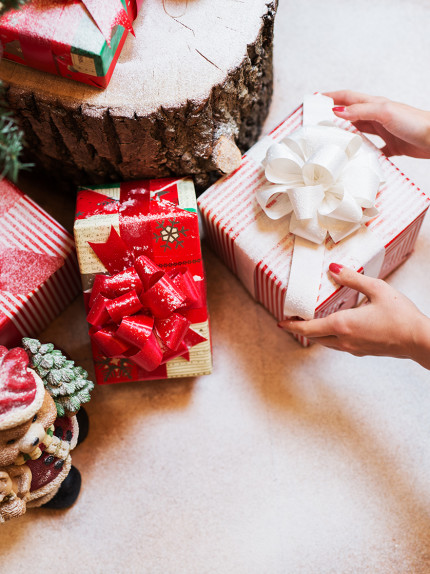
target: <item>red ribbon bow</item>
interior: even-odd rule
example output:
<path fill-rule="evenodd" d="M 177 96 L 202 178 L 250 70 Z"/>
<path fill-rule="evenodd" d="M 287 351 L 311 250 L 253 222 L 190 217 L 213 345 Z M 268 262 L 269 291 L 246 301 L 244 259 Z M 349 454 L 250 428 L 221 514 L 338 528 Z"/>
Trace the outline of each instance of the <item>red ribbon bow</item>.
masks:
<path fill-rule="evenodd" d="M 97 275 L 94 282 L 87 319 L 93 327 L 90 331 L 91 339 L 106 357 L 128 358 L 147 371 L 153 371 L 159 366 L 180 355 L 189 360 L 188 352 L 190 348 L 206 339 L 190 328 L 191 323 L 183 313 L 189 310 L 202 306 L 200 293 L 192 276 L 187 267 L 180 267 L 168 272 L 164 271 L 147 256 L 141 255 L 135 259 L 131 250 L 112 226 L 108 242 L 100 244 L 90 242 L 90 245 L 111 275 Z"/>

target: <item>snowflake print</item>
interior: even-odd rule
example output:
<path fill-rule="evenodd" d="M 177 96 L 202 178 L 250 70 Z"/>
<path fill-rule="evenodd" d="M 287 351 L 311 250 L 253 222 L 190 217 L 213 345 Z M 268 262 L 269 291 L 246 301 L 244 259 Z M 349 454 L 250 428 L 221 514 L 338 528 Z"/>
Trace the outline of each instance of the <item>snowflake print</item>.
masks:
<path fill-rule="evenodd" d="M 115 378 L 121 375 L 129 379 L 133 378 L 132 377 L 132 366 L 130 362 L 126 359 L 112 358 L 108 358 L 104 357 L 95 363 L 102 368 L 103 372 L 103 380 L 107 381 L 111 378 Z"/>
<path fill-rule="evenodd" d="M 157 229 L 160 229 L 159 233 L 153 233 L 157 243 L 161 239 L 161 244 L 165 251 L 172 248 L 173 245 L 176 248 L 185 246 L 183 244 L 184 240 L 180 236 L 186 237 L 187 230 L 182 226 L 180 228 L 180 222 L 174 219 L 169 219 L 157 224 Z"/>
<path fill-rule="evenodd" d="M 104 206 L 108 205 L 112 203 L 116 203 L 118 201 L 113 198 L 109 198 L 109 199 L 104 200 L 97 203 L 96 205 L 99 206 Z"/>

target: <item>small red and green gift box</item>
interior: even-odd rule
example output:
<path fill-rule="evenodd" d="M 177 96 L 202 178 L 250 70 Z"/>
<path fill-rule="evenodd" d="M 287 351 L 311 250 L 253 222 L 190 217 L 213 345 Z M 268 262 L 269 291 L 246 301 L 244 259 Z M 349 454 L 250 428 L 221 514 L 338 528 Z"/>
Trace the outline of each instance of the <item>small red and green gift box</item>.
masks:
<path fill-rule="evenodd" d="M 3 48 L 3 57 L 14 62 L 104 89 L 109 82 L 129 31 L 133 32 L 132 24 L 142 4 L 142 0 L 32 0 L 17 10 L 9 10 L 0 20 L 0 38 Z"/>

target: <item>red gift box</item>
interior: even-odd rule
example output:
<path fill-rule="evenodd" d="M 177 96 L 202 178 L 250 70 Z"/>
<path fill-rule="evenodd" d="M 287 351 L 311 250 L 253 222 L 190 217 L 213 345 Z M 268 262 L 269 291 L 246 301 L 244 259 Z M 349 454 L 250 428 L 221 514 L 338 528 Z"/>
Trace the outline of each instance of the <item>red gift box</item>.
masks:
<path fill-rule="evenodd" d="M 199 198 L 198 203 L 211 245 L 229 267 L 242 281 L 252 296 L 274 315 L 278 321 L 285 318 L 285 303 L 291 275 L 293 254 L 297 240 L 289 230 L 289 214 L 274 221 L 267 216 L 257 200 L 257 194 L 272 185 L 276 193 L 276 186 L 268 182 L 263 164 L 267 151 L 274 144 L 281 144 L 287 136 L 291 138 L 303 124 L 303 106 L 301 106 L 269 134 L 252 147 L 243 157 L 241 165 L 235 172 L 220 179 Z M 317 296 L 314 314 L 316 318 L 326 316 L 340 309 L 350 308 L 357 304 L 358 293 L 344 286 L 340 287 L 329 278 L 328 269 L 330 262 L 341 263 L 357 270 L 384 278 L 408 258 L 412 251 L 430 200 L 377 148 L 362 135 L 362 145 L 378 166 L 383 180 L 376 197 L 376 207 L 380 214 L 372 219 L 350 236 L 335 243 L 329 236 L 321 243 L 324 251 L 322 268 L 317 269 Z M 333 117 L 333 123 L 350 134 L 358 134 L 357 130 L 350 124 Z M 307 267 L 312 266 L 313 254 L 311 248 L 307 253 Z M 302 345 L 308 346 L 309 342 L 305 337 L 296 337 Z M 273 196 L 272 205 L 279 201 L 280 195 Z M 302 288 L 305 292 L 309 285 L 302 281 Z M 374 250 L 376 243 L 379 251 Z"/>
<path fill-rule="evenodd" d="M 128 31 L 132 31 L 132 24 L 144 0 L 32 0 L 17 10 L 9 10 L 0 20 L 0 39 L 2 43 L 4 58 L 30 67 L 102 88 L 107 87 L 127 36 Z"/>
<path fill-rule="evenodd" d="M 9 347 L 19 345 L 22 337 L 34 337 L 41 331 L 76 297 L 80 290 L 79 274 L 73 237 L 60 225 L 33 201 L 7 180 L 1 180 L 0 185 L 0 215 L 2 223 L 0 227 L 0 344 Z"/>
<path fill-rule="evenodd" d="M 189 178 L 140 181 L 103 186 L 82 188 L 78 192 L 75 223 L 75 236 L 93 352 L 97 383 L 101 384 L 199 375 L 211 373 L 211 351 L 206 296 L 206 285 L 201 253 L 196 202 L 193 183 Z"/>

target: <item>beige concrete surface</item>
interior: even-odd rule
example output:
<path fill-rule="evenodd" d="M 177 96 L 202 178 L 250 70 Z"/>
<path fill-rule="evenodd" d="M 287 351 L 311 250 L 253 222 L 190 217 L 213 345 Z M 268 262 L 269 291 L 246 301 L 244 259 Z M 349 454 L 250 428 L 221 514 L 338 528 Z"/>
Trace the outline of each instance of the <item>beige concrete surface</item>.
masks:
<path fill-rule="evenodd" d="M 430 373 L 409 361 L 383 358 L 359 358 L 318 347 L 304 350 L 277 327 L 273 318 L 253 300 L 207 246 L 205 252 L 214 352 L 214 374 L 194 379 L 97 387 L 87 409 L 92 422 L 88 440 L 77 448 L 72 459 L 83 475 L 83 489 L 75 506 L 67 511 L 36 510 L 0 528 L 0 572 L 10 574 L 37 573 L 256 574 L 422 574 L 430 572 Z M 274 102 L 265 128 L 271 129 L 299 104 L 304 93 L 348 87 L 386 96 L 430 109 L 430 4 L 425 0 L 326 0 L 281 0 L 276 27 L 275 66 L 276 77 Z M 426 220 L 412 258 L 392 275 L 389 282 L 406 293 L 425 312 L 430 315 L 430 219 Z M 54 341 L 91 371 L 91 360 L 81 299 L 76 301 L 43 335 L 45 341 Z M 74 199 L 59 197 L 51 184 L 24 177 L 22 187 L 71 229 Z M 429 193 L 430 161 L 400 159 L 396 163 L 420 186 Z"/>

